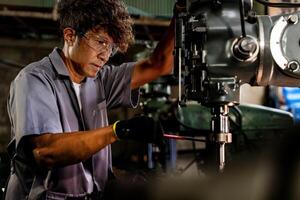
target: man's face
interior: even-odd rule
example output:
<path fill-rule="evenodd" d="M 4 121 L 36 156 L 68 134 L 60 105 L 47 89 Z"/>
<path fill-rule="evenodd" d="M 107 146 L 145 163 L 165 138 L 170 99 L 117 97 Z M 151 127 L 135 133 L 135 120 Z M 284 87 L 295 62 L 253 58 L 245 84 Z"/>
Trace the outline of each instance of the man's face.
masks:
<path fill-rule="evenodd" d="M 101 68 L 109 59 L 112 53 L 116 50 L 116 46 L 113 42 L 113 39 L 104 31 L 100 29 L 95 30 L 86 32 L 82 37 L 76 36 L 74 45 L 69 49 L 69 57 L 76 72 L 80 75 L 86 77 L 95 77 Z"/>

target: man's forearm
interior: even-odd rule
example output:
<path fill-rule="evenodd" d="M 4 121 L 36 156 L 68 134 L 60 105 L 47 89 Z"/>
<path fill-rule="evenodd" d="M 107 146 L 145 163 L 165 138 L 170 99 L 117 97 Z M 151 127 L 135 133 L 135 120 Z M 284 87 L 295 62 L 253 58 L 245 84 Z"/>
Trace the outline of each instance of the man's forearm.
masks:
<path fill-rule="evenodd" d="M 175 35 L 175 18 L 173 17 L 169 26 L 167 32 L 157 46 L 153 52 L 150 58 L 154 64 L 156 66 L 160 66 L 158 67 L 163 68 L 164 74 L 167 74 L 171 72 L 173 60 L 174 43 Z"/>
<path fill-rule="evenodd" d="M 46 134 L 32 138 L 31 141 L 33 145 L 33 153 L 34 157 L 38 164 L 45 167 L 50 168 L 58 166 L 64 166 L 74 164 L 83 161 L 87 159 L 100 150 L 106 146 L 117 140 L 114 134 L 111 126 L 106 127 L 88 131 L 76 132 L 70 133 L 66 133 Z"/>
<path fill-rule="evenodd" d="M 174 18 L 173 18 L 166 34 L 164 37 L 159 43 L 149 58 L 140 61 L 135 65 L 133 75 L 131 81 L 131 88 L 134 89 L 154 80 L 163 75 L 170 74 L 172 70 L 173 64 L 173 56 L 175 31 Z"/>

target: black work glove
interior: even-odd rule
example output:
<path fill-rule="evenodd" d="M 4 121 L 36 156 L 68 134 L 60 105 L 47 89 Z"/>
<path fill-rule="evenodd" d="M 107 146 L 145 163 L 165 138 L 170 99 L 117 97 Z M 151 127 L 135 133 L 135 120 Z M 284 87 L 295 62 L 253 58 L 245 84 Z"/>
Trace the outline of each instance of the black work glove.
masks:
<path fill-rule="evenodd" d="M 164 142 L 163 137 L 163 130 L 161 125 L 159 121 L 157 121 L 150 117 L 144 116 L 139 116 L 128 120 L 124 120 L 116 122 L 113 126 L 114 131 L 117 137 L 122 140 L 122 139 L 126 139 L 139 141 L 144 142 L 157 144 L 161 144 Z"/>

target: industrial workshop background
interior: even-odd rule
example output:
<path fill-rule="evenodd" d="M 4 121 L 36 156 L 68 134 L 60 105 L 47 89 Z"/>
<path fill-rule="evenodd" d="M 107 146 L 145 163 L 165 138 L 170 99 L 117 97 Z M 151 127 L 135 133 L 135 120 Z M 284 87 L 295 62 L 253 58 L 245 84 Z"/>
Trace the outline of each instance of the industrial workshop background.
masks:
<path fill-rule="evenodd" d="M 0 132 L 0 190 L 4 187 L 10 168 L 6 148 L 10 138 L 10 126 L 6 104 L 10 83 L 21 69 L 28 64 L 49 54 L 55 46 L 62 46 L 57 20 L 58 16 L 56 12 L 57 1 L 51 0 L 0 0 Z M 274 86 L 260 86 L 254 87 L 247 84 L 241 86 L 240 102 L 242 111 L 247 113 L 243 130 L 241 136 L 235 140 L 231 151 L 233 158 L 235 153 L 247 149 L 255 149 L 270 137 L 277 137 L 276 133 L 280 132 L 292 124 L 300 122 L 300 106 L 291 108 L 289 104 L 289 95 L 292 89 L 292 100 L 293 106 L 300 102 L 300 95 L 299 88 L 293 89 Z M 135 42 L 130 48 L 126 54 L 116 54 L 109 62 L 114 64 L 141 59 L 149 54 L 166 31 L 173 13 L 174 0 L 124 0 L 134 21 Z M 134 114 L 146 112 L 153 114 L 161 112 L 165 118 L 169 118 L 168 112 L 171 108 L 170 104 L 175 102 L 178 95 L 178 87 L 172 83 L 169 87 L 170 76 L 145 86 L 142 90 L 141 104 L 137 110 L 120 108 L 109 113 L 110 120 L 131 118 Z M 170 143 L 168 158 L 169 166 L 173 172 L 190 176 L 205 174 L 201 168 L 201 158 L 197 151 L 205 148 L 204 142 L 177 141 L 174 148 L 174 144 Z M 149 146 L 141 145 L 134 142 L 122 142 L 113 145 L 113 152 L 114 164 L 121 169 L 120 173 L 129 170 L 143 168 L 152 168 L 154 163 L 149 158 L 149 151 L 156 153 L 158 150 Z M 192 106 L 188 109 L 183 111 L 182 127 L 190 126 L 194 129 L 209 130 L 209 119 L 204 118 L 209 115 L 209 111 Z M 254 9 L 257 14 L 267 14 L 272 16 L 278 14 L 296 12 L 298 8 L 273 8 L 264 6 L 254 1 Z M 296 0 L 290 0 L 276 1 L 271 2 L 285 2 L 300 3 Z M 238 124 L 238 113 L 233 117 L 234 125 Z M 195 116 L 202 120 L 205 125 L 198 125 Z M 178 128 L 182 133 L 188 131 Z M 200 135 L 199 140 L 204 139 L 203 135 Z M 171 126 L 166 119 L 167 126 Z M 240 158 L 246 154 L 239 154 Z M 271 110 L 272 107 L 280 110 Z M 294 114 L 294 118 L 291 117 L 290 113 Z M 270 115 L 273 120 L 269 120 Z"/>

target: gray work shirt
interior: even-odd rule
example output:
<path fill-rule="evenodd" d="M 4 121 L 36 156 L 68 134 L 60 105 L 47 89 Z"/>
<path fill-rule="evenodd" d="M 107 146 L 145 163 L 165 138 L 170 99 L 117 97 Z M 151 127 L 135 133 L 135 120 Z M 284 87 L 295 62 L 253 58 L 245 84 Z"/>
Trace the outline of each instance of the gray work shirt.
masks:
<path fill-rule="evenodd" d="M 69 74 L 59 53 L 60 49 L 55 48 L 52 53 L 48 56 L 37 62 L 33 63 L 22 69 L 11 85 L 8 103 L 8 112 L 10 117 L 12 134 L 14 143 L 12 143 L 16 149 L 16 154 L 20 158 L 15 167 L 9 181 L 6 198 L 8 200 L 18 200 L 27 198 L 32 199 L 37 199 L 41 193 L 46 194 L 46 199 L 63 199 L 67 196 L 83 196 L 94 191 L 103 191 L 106 182 L 111 169 L 111 150 L 109 145 L 91 157 L 88 163 L 80 163 L 63 167 L 58 167 L 49 171 L 45 170 L 32 170 L 32 161 L 26 160 L 27 156 L 24 152 L 28 151 L 21 141 L 24 136 L 35 135 L 40 135 L 44 133 L 54 133 L 71 132 L 80 130 L 80 124 L 73 104 L 65 84 L 65 80 L 70 81 Z M 82 107 L 82 116 L 85 129 L 87 130 L 108 126 L 107 109 L 119 106 L 129 106 L 134 107 L 138 104 L 139 91 L 135 90 L 131 91 L 130 86 L 131 79 L 134 63 L 126 63 L 117 67 L 113 66 L 104 66 L 95 78 L 86 78 L 80 86 L 80 95 Z M 27 188 L 22 186 L 23 183 L 27 184 Z M 16 176 L 16 171 L 19 172 L 19 177 Z"/>

